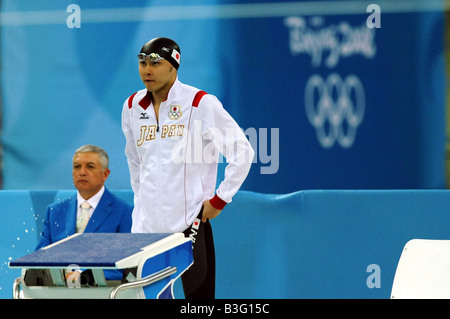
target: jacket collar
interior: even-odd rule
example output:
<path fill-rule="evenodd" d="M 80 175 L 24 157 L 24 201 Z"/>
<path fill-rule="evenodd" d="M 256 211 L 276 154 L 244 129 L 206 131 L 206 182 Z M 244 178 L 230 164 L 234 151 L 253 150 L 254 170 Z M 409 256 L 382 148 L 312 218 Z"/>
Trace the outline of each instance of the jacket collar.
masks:
<path fill-rule="evenodd" d="M 173 84 L 168 93 L 168 97 L 167 98 L 164 102 L 170 101 L 171 100 L 178 96 L 182 86 L 182 83 L 178 80 L 178 76 L 177 76 L 174 83 Z M 151 92 L 147 91 L 143 98 L 139 101 L 139 105 L 145 110 L 149 107 L 152 102 L 152 96 Z"/>
<path fill-rule="evenodd" d="M 86 227 L 85 232 L 91 233 L 96 231 L 105 220 L 112 212 L 113 197 L 109 190 L 105 187 L 104 193 L 92 215 Z"/>

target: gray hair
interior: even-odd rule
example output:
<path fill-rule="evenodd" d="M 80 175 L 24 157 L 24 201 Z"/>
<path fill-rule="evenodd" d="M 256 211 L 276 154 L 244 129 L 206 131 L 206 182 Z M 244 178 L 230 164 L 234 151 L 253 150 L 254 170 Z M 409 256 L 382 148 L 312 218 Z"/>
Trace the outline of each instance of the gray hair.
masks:
<path fill-rule="evenodd" d="M 100 162 L 103 168 L 103 169 L 107 169 L 109 165 L 109 158 L 107 152 L 101 148 L 97 146 L 87 144 L 89 145 L 84 145 L 79 148 L 75 151 L 74 156 L 79 153 L 93 152 L 98 154 Z"/>

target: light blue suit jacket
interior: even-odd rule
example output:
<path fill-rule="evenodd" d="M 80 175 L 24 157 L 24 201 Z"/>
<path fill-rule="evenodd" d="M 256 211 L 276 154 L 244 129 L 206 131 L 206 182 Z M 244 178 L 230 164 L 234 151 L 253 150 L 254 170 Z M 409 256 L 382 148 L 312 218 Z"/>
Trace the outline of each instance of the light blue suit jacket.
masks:
<path fill-rule="evenodd" d="M 104 193 L 92 215 L 85 229 L 84 233 L 127 233 L 131 232 L 131 227 L 132 221 L 131 216 L 133 208 L 129 204 L 113 195 L 105 188 Z M 77 205 L 77 199 L 74 195 L 73 197 L 62 201 L 51 204 L 47 208 L 44 224 L 44 229 L 40 237 L 40 241 L 36 249 L 37 250 L 76 233 Z"/>

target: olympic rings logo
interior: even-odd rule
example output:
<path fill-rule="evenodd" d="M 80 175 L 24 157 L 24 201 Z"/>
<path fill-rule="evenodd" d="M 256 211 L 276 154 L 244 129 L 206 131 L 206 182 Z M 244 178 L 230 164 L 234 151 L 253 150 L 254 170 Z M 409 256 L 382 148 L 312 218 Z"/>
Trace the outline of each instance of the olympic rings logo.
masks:
<path fill-rule="evenodd" d="M 349 75 L 344 80 L 336 73 L 331 73 L 324 82 L 320 75 L 312 75 L 307 82 L 305 89 L 305 102 L 306 114 L 309 121 L 316 130 L 316 135 L 323 148 L 330 148 L 334 145 L 336 141 L 344 148 L 349 148 L 353 145 L 356 135 L 357 128 L 363 121 L 365 110 L 365 96 L 364 89 L 361 82 L 357 76 L 353 75 Z"/>

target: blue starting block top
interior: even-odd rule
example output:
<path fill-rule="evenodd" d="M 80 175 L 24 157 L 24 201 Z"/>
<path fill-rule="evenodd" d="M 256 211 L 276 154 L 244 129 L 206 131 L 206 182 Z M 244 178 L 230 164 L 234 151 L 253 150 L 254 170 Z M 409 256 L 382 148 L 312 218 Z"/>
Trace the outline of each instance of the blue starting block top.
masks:
<path fill-rule="evenodd" d="M 169 233 L 86 233 L 72 235 L 69 238 L 39 250 L 10 262 L 9 265 L 12 268 L 43 268 L 66 267 L 71 264 L 75 264 L 83 268 L 118 268 L 117 263 L 141 252 L 146 248 L 174 235 Z M 121 263 L 127 267 L 132 267 L 136 265 L 128 265 Z"/>

